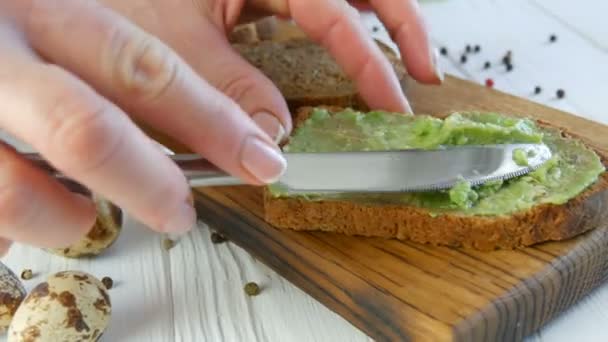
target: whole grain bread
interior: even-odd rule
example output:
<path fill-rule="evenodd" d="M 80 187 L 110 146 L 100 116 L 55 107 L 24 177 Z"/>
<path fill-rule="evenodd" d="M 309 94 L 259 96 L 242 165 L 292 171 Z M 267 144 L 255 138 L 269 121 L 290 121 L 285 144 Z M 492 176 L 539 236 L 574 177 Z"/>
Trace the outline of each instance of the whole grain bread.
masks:
<path fill-rule="evenodd" d="M 369 109 L 359 95 L 354 83 L 346 76 L 341 68 L 324 48 L 306 38 L 293 38 L 288 40 L 272 41 L 260 41 L 245 43 L 233 44 L 234 48 L 248 61 L 264 73 L 277 87 L 285 98 L 291 111 L 295 112 L 297 108 L 304 106 L 333 105 L 364 110 Z M 405 92 L 406 72 L 401 59 L 387 46 L 379 42 L 379 46 L 393 66 L 396 73 L 401 82 L 402 88 Z"/>
<path fill-rule="evenodd" d="M 426 209 L 407 205 L 385 205 L 335 200 L 309 201 L 304 199 L 284 197 L 275 198 L 265 191 L 264 198 L 265 221 L 278 228 L 304 231 L 316 230 L 361 236 L 391 238 L 435 245 L 472 248 L 480 250 L 507 249 L 528 246 L 542 242 L 568 239 L 597 227 L 608 219 L 608 211 L 604 209 L 608 203 L 608 173 L 604 172 L 595 184 L 581 194 L 562 205 L 544 204 L 510 215 L 489 217 L 446 214 L 432 217 Z M 298 112 L 295 122 L 296 127 L 309 116 L 311 108 L 303 108 Z M 607 158 L 598 152 L 605 166 Z M 540 126 L 552 126 L 547 123 L 539 122 Z M 339 108 L 329 108 L 335 111 Z"/>

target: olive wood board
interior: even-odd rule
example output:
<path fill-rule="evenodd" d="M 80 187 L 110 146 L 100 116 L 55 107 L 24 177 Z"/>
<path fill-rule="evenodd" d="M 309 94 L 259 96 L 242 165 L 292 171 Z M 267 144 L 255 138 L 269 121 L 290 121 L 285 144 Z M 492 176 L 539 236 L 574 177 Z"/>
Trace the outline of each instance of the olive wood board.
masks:
<path fill-rule="evenodd" d="M 546 243 L 527 248 L 486 252 L 458 248 L 436 247 L 404 241 L 349 236 L 322 232 L 299 232 L 276 229 L 263 221 L 262 189 L 247 186 L 194 188 L 195 203 L 199 217 L 219 232 L 248 251 L 281 275 L 378 341 L 520 341 L 543 326 L 605 281 L 608 276 L 608 223 L 572 240 Z M 460 110 L 486 110 L 541 119 L 583 137 L 585 142 L 604 153 L 608 150 L 608 127 L 597 123 L 463 80 L 448 76 L 442 87 L 426 86 L 410 82 L 407 87 L 407 94 L 416 113 L 443 114 Z M 166 146 L 173 147 L 170 141 L 164 140 Z"/>

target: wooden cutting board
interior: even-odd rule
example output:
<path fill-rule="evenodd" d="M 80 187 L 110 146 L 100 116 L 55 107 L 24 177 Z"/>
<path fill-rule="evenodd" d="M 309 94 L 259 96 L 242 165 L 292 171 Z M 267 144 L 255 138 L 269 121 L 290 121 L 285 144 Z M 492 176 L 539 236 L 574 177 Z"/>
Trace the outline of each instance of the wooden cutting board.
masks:
<path fill-rule="evenodd" d="M 429 246 L 393 240 L 344 236 L 330 233 L 281 231 L 264 223 L 261 191 L 251 187 L 195 188 L 196 207 L 201 219 L 258 258 L 280 274 L 377 340 L 484 341 L 517 341 L 537 330 L 603 282 L 608 275 L 608 224 L 570 241 L 544 244 L 522 250 L 486 252 Z M 442 87 L 423 86 L 411 83 L 407 91 L 416 113 L 434 114 L 467 109 L 497 111 L 543 119 L 587 138 L 587 142 L 602 151 L 608 151 L 608 127 L 449 76 Z"/>

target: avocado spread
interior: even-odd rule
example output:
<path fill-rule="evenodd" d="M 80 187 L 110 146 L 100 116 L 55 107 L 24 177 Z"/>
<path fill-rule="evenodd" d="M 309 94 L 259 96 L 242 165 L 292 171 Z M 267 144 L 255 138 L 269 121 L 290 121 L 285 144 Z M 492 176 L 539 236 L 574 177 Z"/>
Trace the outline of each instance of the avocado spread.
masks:
<path fill-rule="evenodd" d="M 510 117 L 495 113 L 454 113 L 443 119 L 422 115 L 407 115 L 377 111 L 362 113 L 348 109 L 338 113 L 330 113 L 323 109 L 315 109 L 307 120 L 296 129 L 289 142 L 284 148 L 284 152 L 321 152 L 407 149 L 412 148 L 429 149 L 453 145 L 476 145 L 510 143 L 536 143 L 543 142 L 553 151 L 553 157 L 539 168 L 524 176 L 504 181 L 494 181 L 475 187 L 463 180 L 450 189 L 442 191 L 409 193 L 313 194 L 298 195 L 312 201 L 337 199 L 364 202 L 370 204 L 405 204 L 428 209 L 431 214 L 454 213 L 469 215 L 486 215 L 490 216 L 508 214 L 543 203 L 563 204 L 583 191 L 596 181 L 605 168 L 596 154 L 577 140 L 565 137 L 557 130 L 538 127 L 533 120 Z M 513 153 L 515 163 L 526 165 L 528 157 L 524 150 Z M 272 185 L 268 187 L 274 196 L 287 196 L 280 185 Z"/>
<path fill-rule="evenodd" d="M 528 166 L 528 153 L 522 149 L 517 148 L 513 152 L 513 159 L 516 164 L 520 166 Z"/>

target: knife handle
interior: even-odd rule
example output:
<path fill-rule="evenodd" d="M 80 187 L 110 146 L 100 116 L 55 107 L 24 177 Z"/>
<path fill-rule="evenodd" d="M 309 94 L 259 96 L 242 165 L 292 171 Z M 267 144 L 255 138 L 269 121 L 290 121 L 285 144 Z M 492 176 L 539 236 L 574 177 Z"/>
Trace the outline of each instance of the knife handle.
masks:
<path fill-rule="evenodd" d="M 183 173 L 191 187 L 221 186 L 236 185 L 241 185 L 245 183 L 241 180 L 232 176 L 221 170 L 205 159 L 195 154 L 173 154 L 167 156 L 173 160 Z M 60 172 L 39 154 L 35 153 L 22 153 L 20 154 L 33 163 L 38 167 L 52 176 L 60 180 L 70 188 L 77 188 L 78 185 Z"/>

